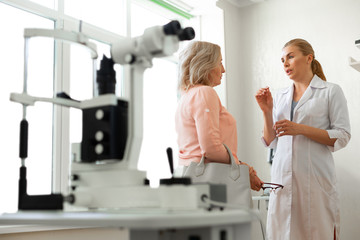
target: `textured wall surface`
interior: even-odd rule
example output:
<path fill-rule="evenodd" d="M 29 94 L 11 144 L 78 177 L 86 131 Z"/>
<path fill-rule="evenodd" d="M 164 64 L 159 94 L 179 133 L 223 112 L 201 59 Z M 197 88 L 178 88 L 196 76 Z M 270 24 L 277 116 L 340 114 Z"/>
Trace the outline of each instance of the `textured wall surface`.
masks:
<path fill-rule="evenodd" d="M 360 159 L 359 155 L 360 137 L 359 125 L 360 121 L 360 73 L 349 66 L 348 60 L 350 56 L 360 61 L 360 49 L 355 47 L 355 40 L 360 39 L 359 18 L 360 1 L 354 0 L 335 1 L 331 0 L 269 0 L 264 2 L 241 8 L 237 8 L 225 1 L 219 1 L 218 5 L 224 10 L 227 81 L 227 103 L 229 111 L 234 115 L 238 122 L 239 149 L 239 158 L 244 161 L 254 166 L 263 180 L 270 180 L 270 167 L 267 161 L 267 151 L 260 141 L 263 125 L 262 114 L 256 103 L 254 96 L 257 89 L 267 86 L 273 91 L 279 88 L 288 86 L 292 83 L 283 72 L 281 61 L 281 49 L 288 40 L 295 38 L 303 38 L 310 42 L 314 48 L 316 57 L 322 65 L 328 81 L 339 84 L 342 88 L 348 101 L 352 131 L 352 138 L 347 147 L 334 154 L 341 205 L 341 239 L 358 239 L 360 232 L 358 221 L 360 213 L 360 192 L 358 188 L 360 184 Z M 252 239 L 260 239 L 258 235 Z M 256 227 L 255 231 L 260 230 Z"/>

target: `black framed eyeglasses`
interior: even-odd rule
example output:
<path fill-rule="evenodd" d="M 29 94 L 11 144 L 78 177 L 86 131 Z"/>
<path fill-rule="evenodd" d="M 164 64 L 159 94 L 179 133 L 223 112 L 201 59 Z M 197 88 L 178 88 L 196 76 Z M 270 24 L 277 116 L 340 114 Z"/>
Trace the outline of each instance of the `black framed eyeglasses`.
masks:
<path fill-rule="evenodd" d="M 265 191 L 267 189 L 269 189 L 269 191 L 274 193 L 279 189 L 281 188 L 282 190 L 284 187 L 284 186 L 280 184 L 272 183 L 268 183 L 264 182 L 261 188 Z"/>

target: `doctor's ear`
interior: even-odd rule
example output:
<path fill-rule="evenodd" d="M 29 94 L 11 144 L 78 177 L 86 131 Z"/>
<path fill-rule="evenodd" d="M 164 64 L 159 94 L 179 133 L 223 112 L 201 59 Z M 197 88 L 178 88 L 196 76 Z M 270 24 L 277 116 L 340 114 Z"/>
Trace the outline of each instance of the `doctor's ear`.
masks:
<path fill-rule="evenodd" d="M 312 54 L 309 54 L 307 57 L 307 63 L 310 64 L 311 64 L 314 58 Z"/>

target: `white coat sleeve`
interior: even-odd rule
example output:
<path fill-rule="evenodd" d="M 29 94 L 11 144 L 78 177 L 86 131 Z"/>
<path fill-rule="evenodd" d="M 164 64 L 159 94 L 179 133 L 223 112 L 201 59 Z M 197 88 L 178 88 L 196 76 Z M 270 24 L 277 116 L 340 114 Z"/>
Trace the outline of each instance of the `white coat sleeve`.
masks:
<path fill-rule="evenodd" d="M 265 137 L 261 137 L 261 140 L 265 147 L 275 149 L 277 144 L 277 136 L 268 146 L 267 144 L 264 138 Z"/>
<path fill-rule="evenodd" d="M 351 137 L 350 127 L 350 123 L 348 110 L 347 103 L 346 99 L 342 90 L 339 85 L 334 85 L 334 87 L 330 89 L 329 96 L 329 109 L 330 129 L 327 130 L 330 138 L 335 138 L 337 139 L 333 146 L 328 146 L 329 150 L 333 152 L 345 147 L 349 141 Z"/>

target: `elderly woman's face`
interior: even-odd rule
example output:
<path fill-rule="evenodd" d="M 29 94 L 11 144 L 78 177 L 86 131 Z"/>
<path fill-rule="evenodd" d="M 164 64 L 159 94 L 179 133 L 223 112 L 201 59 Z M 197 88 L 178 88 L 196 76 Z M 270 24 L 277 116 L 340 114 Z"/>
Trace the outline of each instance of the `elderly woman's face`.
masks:
<path fill-rule="evenodd" d="M 221 84 L 222 73 L 226 72 L 225 71 L 224 67 L 222 63 L 222 57 L 220 53 L 220 58 L 218 60 L 216 67 L 211 71 L 210 75 L 210 79 L 213 87 L 214 87 Z"/>

